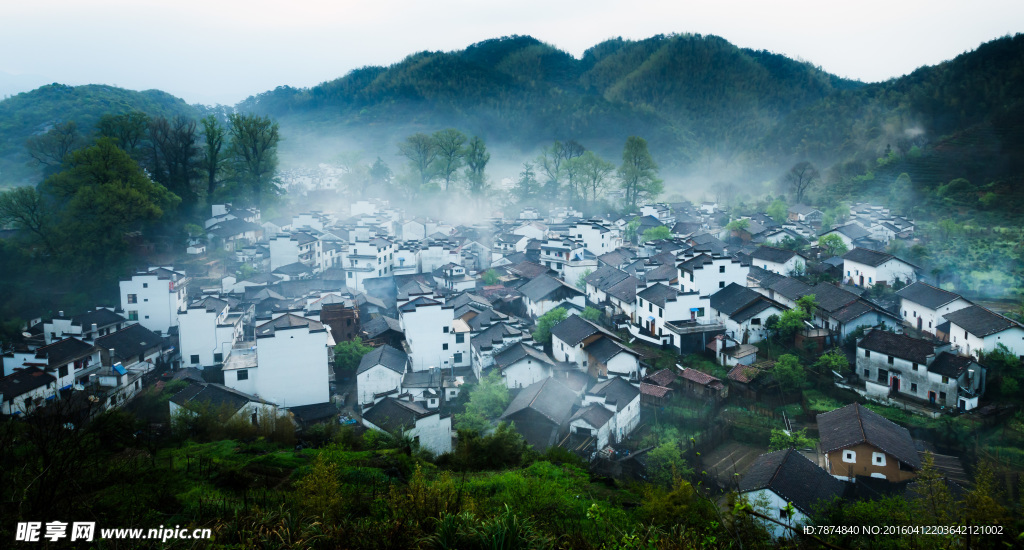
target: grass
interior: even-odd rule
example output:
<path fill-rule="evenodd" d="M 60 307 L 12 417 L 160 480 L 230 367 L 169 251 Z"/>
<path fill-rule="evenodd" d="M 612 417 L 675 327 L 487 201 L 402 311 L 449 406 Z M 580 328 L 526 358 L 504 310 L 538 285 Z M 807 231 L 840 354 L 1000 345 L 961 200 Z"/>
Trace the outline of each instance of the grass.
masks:
<path fill-rule="evenodd" d="M 812 414 L 827 412 L 840 408 L 846 404 L 825 395 L 821 391 L 813 390 L 806 390 L 802 393 L 807 402 L 809 412 Z"/>

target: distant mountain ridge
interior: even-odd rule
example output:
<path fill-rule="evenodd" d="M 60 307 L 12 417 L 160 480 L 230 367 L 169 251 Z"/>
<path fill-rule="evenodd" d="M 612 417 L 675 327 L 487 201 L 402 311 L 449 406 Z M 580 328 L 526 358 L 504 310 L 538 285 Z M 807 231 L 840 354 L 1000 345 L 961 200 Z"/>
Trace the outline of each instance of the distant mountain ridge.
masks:
<path fill-rule="evenodd" d="M 365 67 L 311 88 L 280 87 L 251 97 L 235 106 L 238 110 L 274 116 L 282 124 L 282 155 L 296 154 L 323 136 L 349 136 L 370 154 L 394 154 L 397 140 L 415 131 L 431 132 L 449 126 L 484 137 L 490 146 L 511 146 L 525 155 L 554 140 L 574 139 L 615 162 L 627 135 L 643 135 L 660 165 L 679 173 L 703 171 L 708 178 L 716 178 L 724 166 L 743 166 L 747 176 L 763 181 L 795 161 L 807 159 L 849 174 L 897 169 L 904 161 L 875 166 L 875 159 L 893 150 L 902 155 L 916 146 L 926 148 L 925 166 L 908 168 L 927 180 L 973 176 L 961 172 L 963 159 L 981 150 L 984 166 L 971 167 L 979 178 L 1002 182 L 1007 189 L 1020 189 L 1024 110 L 1024 35 L 1000 38 L 949 61 L 886 82 L 867 84 L 840 78 L 810 64 L 768 52 L 740 48 L 717 36 L 659 35 L 643 40 L 610 39 L 587 50 L 580 59 L 529 36 L 513 36 L 484 41 L 455 52 L 418 52 L 389 67 Z M 196 114 L 204 110 L 159 91 L 136 92 L 104 86 L 71 87 L 50 85 L 0 101 L 0 163 L 0 176 L 24 160 L 23 140 L 54 121 L 74 119 L 86 131 L 104 113 L 140 109 L 152 114 Z"/>

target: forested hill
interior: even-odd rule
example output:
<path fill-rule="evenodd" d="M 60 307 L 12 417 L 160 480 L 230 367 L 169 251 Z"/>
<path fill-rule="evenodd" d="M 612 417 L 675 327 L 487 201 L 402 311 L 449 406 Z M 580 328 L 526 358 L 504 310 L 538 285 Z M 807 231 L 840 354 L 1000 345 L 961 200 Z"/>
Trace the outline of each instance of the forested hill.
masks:
<path fill-rule="evenodd" d="M 743 50 L 714 35 L 656 36 L 642 41 L 610 40 L 594 46 L 579 59 L 530 37 L 507 37 L 478 43 L 458 52 L 419 52 L 390 67 L 366 67 L 310 89 L 283 87 L 246 99 L 239 108 L 279 117 L 286 126 L 292 121 L 335 129 L 432 128 L 447 124 L 484 137 L 490 142 L 511 144 L 527 150 L 555 139 L 576 139 L 588 147 L 611 154 L 620 149 L 626 135 L 645 135 L 655 151 L 675 165 L 684 165 L 711 150 L 727 153 L 755 149 L 763 136 L 794 110 L 810 107 L 837 91 L 861 88 L 859 83 L 840 79 L 805 63 L 762 51 Z"/>
<path fill-rule="evenodd" d="M 145 112 L 151 116 L 163 116 L 170 118 L 176 115 L 195 116 L 198 111 L 183 100 L 160 90 L 135 91 L 104 85 L 69 86 L 55 83 L 41 87 L 29 92 L 21 93 L 0 101 L 0 187 L 8 184 L 30 182 L 39 174 L 30 167 L 30 159 L 25 146 L 27 138 L 46 131 L 56 123 L 74 122 L 82 136 L 88 136 L 95 130 L 94 126 L 104 114 L 119 114 L 135 110 Z"/>

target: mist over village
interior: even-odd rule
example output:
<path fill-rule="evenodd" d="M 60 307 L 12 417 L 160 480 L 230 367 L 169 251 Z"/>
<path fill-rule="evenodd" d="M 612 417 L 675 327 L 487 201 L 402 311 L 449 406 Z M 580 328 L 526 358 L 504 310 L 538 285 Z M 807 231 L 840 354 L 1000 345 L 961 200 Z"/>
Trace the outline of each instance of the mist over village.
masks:
<path fill-rule="evenodd" d="M 577 52 L 526 34 L 506 34 L 442 50 L 406 51 L 400 61 L 342 71 L 316 86 L 282 84 L 230 105 L 196 103 L 163 90 L 0 77 L 0 159 L 0 546 L 131 548 L 894 548 L 1001 548 L 1020 545 L 1024 523 L 1024 35 L 993 36 L 965 51 L 883 80 L 864 82 L 794 56 L 745 46 L 713 34 L 675 32 L 595 41 Z"/>

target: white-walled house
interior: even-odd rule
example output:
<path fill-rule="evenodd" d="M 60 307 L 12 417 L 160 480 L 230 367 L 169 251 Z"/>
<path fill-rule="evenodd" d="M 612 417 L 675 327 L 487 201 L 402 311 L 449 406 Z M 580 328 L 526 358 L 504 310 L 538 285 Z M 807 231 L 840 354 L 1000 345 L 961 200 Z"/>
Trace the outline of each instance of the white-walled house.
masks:
<path fill-rule="evenodd" d="M 621 239 L 619 230 L 598 221 L 590 221 L 586 222 L 580 222 L 570 227 L 568 232 L 570 237 L 578 240 L 583 243 L 584 248 L 596 256 L 600 256 L 606 253 L 613 251 L 621 245 Z"/>
<path fill-rule="evenodd" d="M 401 389 L 402 381 L 408 367 L 409 356 L 403 352 L 384 344 L 363 356 L 356 372 L 357 394 L 357 403 L 361 406 L 371 405 L 386 395 L 398 395 Z"/>
<path fill-rule="evenodd" d="M 978 407 L 980 397 L 984 393 L 987 371 L 972 358 L 957 355 L 950 352 L 950 344 L 936 344 L 930 341 L 880 330 L 872 330 L 857 342 L 856 371 L 865 383 L 867 397 L 882 401 L 908 399 L 950 409 L 971 410 Z"/>
<path fill-rule="evenodd" d="M 608 432 L 609 443 L 620 443 L 634 431 L 640 425 L 640 392 L 639 388 L 619 377 L 612 377 L 606 380 L 600 381 L 588 390 L 583 397 L 583 406 L 594 404 L 601 405 L 609 409 L 613 414 Z"/>
<path fill-rule="evenodd" d="M 243 322 L 243 313 L 230 313 L 229 302 L 213 297 L 208 297 L 191 304 L 179 313 L 179 343 L 183 365 L 194 367 L 209 367 L 223 363 L 230 354 L 235 342 L 242 338 Z"/>
<path fill-rule="evenodd" d="M 744 344 L 752 344 L 764 339 L 767 335 L 764 322 L 772 315 L 781 315 L 787 308 L 781 304 L 762 295 L 752 289 L 736 284 L 731 284 L 710 296 L 710 304 L 712 315 L 725 325 L 726 333 L 730 337 Z"/>
<path fill-rule="evenodd" d="M 949 292 L 919 281 L 911 284 L 896 292 L 900 299 L 900 312 L 904 324 L 914 327 L 919 331 L 935 334 L 938 327 L 945 322 L 945 315 L 969 307 L 972 303 L 955 293 Z"/>
<path fill-rule="evenodd" d="M 67 389 L 76 383 L 81 384 L 100 367 L 99 349 L 91 343 L 72 337 L 56 341 L 33 351 L 15 351 L 5 354 L 3 358 L 3 375 L 8 376 L 19 370 L 36 367 L 42 368 L 56 379 L 56 389 Z"/>
<path fill-rule="evenodd" d="M 846 485 L 795 450 L 787 449 L 760 455 L 744 474 L 739 483 L 738 491 L 752 506 L 754 510 L 783 524 L 762 521 L 762 525 L 776 538 L 792 537 L 795 532 L 784 525 L 796 527 L 810 523 L 811 516 L 817 511 L 816 507 L 843 496 Z"/>
<path fill-rule="evenodd" d="M 172 397 L 169 402 L 169 410 L 171 418 L 181 414 L 196 413 L 208 407 L 218 410 L 226 410 L 231 413 L 228 419 L 241 418 L 255 425 L 264 422 L 272 423 L 276 418 L 278 413 L 276 405 L 260 398 L 220 384 L 212 383 L 193 383 L 181 390 Z"/>
<path fill-rule="evenodd" d="M 710 308 L 710 303 L 707 296 L 702 296 L 697 291 L 684 293 L 664 284 L 658 283 L 637 292 L 636 297 L 636 307 L 637 321 L 650 337 L 660 339 L 664 336 L 672 337 L 665 325 L 669 322 L 688 321 L 696 321 L 700 318 L 705 318 Z"/>
<path fill-rule="evenodd" d="M 737 260 L 728 256 L 713 255 L 701 253 L 694 256 L 684 256 L 678 265 L 680 289 L 684 292 L 699 292 L 705 294 L 711 294 L 733 283 L 745 286 L 749 268 L 743 265 Z"/>
<path fill-rule="evenodd" d="M 807 258 L 795 251 L 767 246 L 761 246 L 754 250 L 750 256 L 752 265 L 766 270 L 775 273 L 786 275 L 805 270 L 807 263 Z"/>
<path fill-rule="evenodd" d="M 387 397 L 362 414 L 363 424 L 369 428 L 394 435 L 403 435 L 410 438 L 423 449 L 437 455 L 452 451 L 452 438 L 451 415 L 443 415 L 437 410 L 429 410 L 418 403 Z"/>
<path fill-rule="evenodd" d="M 520 287 L 519 291 L 523 296 L 524 303 L 528 314 L 535 319 L 554 309 L 563 302 L 569 302 L 578 306 L 582 310 L 585 306 L 585 298 L 584 293 L 560 280 L 547 275 L 540 275 Z"/>
<path fill-rule="evenodd" d="M 876 284 L 880 284 L 892 286 L 895 282 L 910 283 L 916 281 L 917 267 L 890 254 L 863 248 L 855 248 L 843 255 L 843 266 L 844 280 L 851 284 L 865 288 L 870 288 Z"/>
<path fill-rule="evenodd" d="M 525 343 L 519 342 L 507 347 L 501 352 L 493 356 L 493 367 L 499 369 L 505 381 L 508 388 L 521 388 L 550 377 L 555 363 L 546 354 Z"/>
<path fill-rule="evenodd" d="M 108 366 L 119 363 L 129 370 L 136 372 L 143 373 L 153 370 L 162 354 L 164 339 L 159 335 L 140 324 L 131 324 L 121 330 L 96 339 L 95 344 L 99 351 L 103 365 Z"/>
<path fill-rule="evenodd" d="M 188 285 L 190 281 L 185 272 L 166 267 L 151 267 L 148 271 L 136 273 L 131 278 L 120 280 L 120 304 L 129 322 L 135 321 L 148 329 L 165 335 L 170 328 L 178 324 L 178 312 L 186 307 Z"/>
<path fill-rule="evenodd" d="M 18 415 L 29 414 L 38 407 L 43 406 L 48 399 L 53 399 L 58 390 L 56 378 L 39 367 L 29 367 L 17 370 L 11 374 L 0 379 L 0 412 L 4 415 Z"/>
<path fill-rule="evenodd" d="M 453 330 L 454 308 L 444 302 L 443 297 L 411 296 L 409 301 L 399 304 L 399 320 L 405 335 L 410 352 L 410 371 L 425 371 L 432 367 L 447 368 L 455 363 L 455 343 L 456 334 Z M 459 365 L 469 364 L 470 357 L 459 357 Z M 464 334 L 463 339 L 469 339 Z"/>
<path fill-rule="evenodd" d="M 224 366 L 225 385 L 242 392 L 252 394 L 284 408 L 329 402 L 329 377 L 328 354 L 334 343 L 330 333 L 322 323 L 289 313 L 257 326 L 255 330 L 256 343 L 255 364 L 230 362 Z"/>
<path fill-rule="evenodd" d="M 960 353 L 978 358 L 980 352 L 990 352 L 995 350 L 1000 344 L 1004 346 L 1015 356 L 1024 358 L 1024 327 L 1019 323 L 978 305 L 973 305 L 945 315 L 950 324 L 948 335 L 950 342 Z"/>
<path fill-rule="evenodd" d="M 99 307 L 95 309 L 69 318 L 64 316 L 64 312 L 60 311 L 57 317 L 43 323 L 43 334 L 45 343 L 49 344 L 67 337 L 75 337 L 85 340 L 92 340 L 96 338 L 121 329 L 127 323 L 125 317 L 116 312 L 112 308 L 104 307 Z"/>

